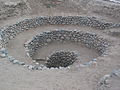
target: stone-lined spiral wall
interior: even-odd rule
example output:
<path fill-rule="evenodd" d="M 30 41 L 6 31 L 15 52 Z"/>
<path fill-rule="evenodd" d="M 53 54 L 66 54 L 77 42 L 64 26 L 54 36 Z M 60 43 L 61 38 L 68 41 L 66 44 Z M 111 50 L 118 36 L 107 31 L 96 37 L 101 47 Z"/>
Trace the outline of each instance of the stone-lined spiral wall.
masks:
<path fill-rule="evenodd" d="M 65 17 L 59 16 L 55 16 L 53 17 L 38 17 L 31 19 L 26 19 L 15 24 L 1 28 L 0 29 L 0 45 L 1 47 L 5 47 L 7 45 L 8 41 L 9 40 L 13 38 L 18 34 L 24 31 L 29 30 L 29 29 L 38 27 L 42 25 L 71 25 L 86 26 L 95 28 L 103 30 L 103 29 L 116 28 L 120 27 L 120 24 L 117 24 L 109 22 L 100 21 L 94 17 L 90 17 L 76 16 L 69 16 Z"/>
<path fill-rule="evenodd" d="M 9 55 L 6 49 L 5 49 L 7 44 L 9 40 L 14 38 L 17 34 L 19 34 L 24 31 L 30 30 L 30 29 L 38 27 L 44 25 L 71 25 L 86 26 L 102 30 L 112 28 L 116 28 L 120 27 L 120 24 L 119 23 L 117 24 L 109 22 L 101 21 L 95 18 L 96 17 L 91 17 L 75 16 L 68 16 L 64 17 L 60 16 L 55 16 L 51 17 L 38 17 L 31 19 L 26 19 L 15 24 L 7 26 L 0 28 L 0 55 L 1 57 L 5 57 L 11 62 L 15 64 L 17 64 L 22 65 L 31 69 L 36 69 L 40 68 L 41 70 L 41 67 L 39 67 L 28 65 L 23 62 L 16 60 L 14 57 L 10 56 Z M 86 47 L 91 47 L 97 49 L 100 54 L 104 53 L 108 43 L 101 38 L 97 38 L 99 37 L 97 35 L 93 35 L 89 33 L 82 33 L 83 35 L 83 37 L 80 32 L 74 31 L 72 31 L 67 32 L 72 34 L 75 33 L 80 33 L 80 34 L 75 34 L 79 36 L 80 35 L 81 39 L 79 39 L 84 41 L 81 41 L 82 43 L 86 45 Z M 73 41 L 75 41 L 76 37 L 75 38 L 73 34 Z M 34 46 L 32 52 L 30 52 L 30 55 L 33 55 L 31 54 L 34 50 Z M 89 40 L 92 41 L 94 42 L 89 42 Z M 87 38 L 88 37 L 90 38 Z M 96 39 L 98 40 L 95 40 Z"/>
<path fill-rule="evenodd" d="M 37 35 L 30 40 L 24 44 L 25 47 L 28 54 L 26 55 L 29 55 L 32 59 L 34 55 L 39 47 L 42 48 L 43 46 L 56 41 L 63 42 L 65 41 L 78 42 L 85 45 L 86 47 L 96 49 L 100 55 L 104 54 L 104 53 L 108 47 L 109 45 L 108 41 L 102 38 L 95 34 L 92 34 L 87 32 L 87 33 L 82 31 L 70 30 L 72 31 L 68 30 L 56 30 L 54 31 L 44 32 L 38 35 Z"/>

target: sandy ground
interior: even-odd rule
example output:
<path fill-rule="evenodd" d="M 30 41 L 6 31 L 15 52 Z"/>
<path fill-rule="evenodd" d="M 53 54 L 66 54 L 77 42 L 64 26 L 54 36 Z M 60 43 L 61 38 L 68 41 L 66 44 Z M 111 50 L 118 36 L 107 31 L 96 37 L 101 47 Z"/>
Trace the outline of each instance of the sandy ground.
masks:
<path fill-rule="evenodd" d="M 65 49 L 77 50 L 80 54 L 80 61 L 75 62 L 70 69 L 54 70 L 33 71 L 28 70 L 25 68 L 21 66 L 11 64 L 10 62 L 5 59 L 0 59 L 0 90 L 98 90 L 98 83 L 100 79 L 100 78 L 109 73 L 111 73 L 112 70 L 120 68 L 120 41 L 119 37 L 114 37 L 107 34 L 109 30 L 102 31 L 93 29 L 93 28 L 84 27 L 72 26 L 66 26 L 68 25 L 63 26 L 59 25 L 60 26 L 53 25 L 55 26 L 50 25 L 52 26 L 43 26 L 29 30 L 20 34 L 14 39 L 9 42 L 8 48 L 7 48 L 10 54 L 11 55 L 15 57 L 19 60 L 24 61 L 27 63 L 32 64 L 32 60 L 30 59 L 26 56 L 25 48 L 23 46 L 24 43 L 28 40 L 35 35 L 40 33 L 40 32 L 57 29 L 61 29 L 74 30 L 74 29 L 87 31 L 98 34 L 107 39 L 111 42 L 112 47 L 111 45 L 108 55 L 107 55 L 103 57 L 99 57 L 95 50 L 91 50 L 86 48 L 83 46 L 71 43 L 61 44 L 57 43 L 46 46 L 38 51 L 38 53 L 36 56 L 36 58 L 49 56 L 47 55 L 54 50 Z M 26 18 L 31 18 L 37 16 L 48 16 L 48 15 L 52 16 L 59 15 L 65 16 L 74 15 L 93 15 L 94 17 L 94 14 L 88 13 L 90 14 L 84 14 L 87 12 L 81 13 L 79 13 L 76 11 L 72 13 L 71 14 L 71 10 L 66 9 L 65 13 L 62 9 L 60 13 L 60 11 L 55 9 L 45 9 L 45 11 L 40 10 L 39 12 L 34 10 L 36 9 L 40 7 L 41 6 L 39 6 L 35 8 L 34 9 L 35 5 L 31 3 L 36 3 L 31 1 L 30 5 L 31 4 L 34 12 L 31 12 L 35 15 L 27 15 L 20 17 L 12 17 L 3 21 L 0 22 L 0 26 L 10 25 Z M 98 57 L 98 62 L 96 65 L 93 65 L 89 67 L 79 67 L 79 63 L 82 63 L 88 61 L 93 58 L 95 58 Z M 120 81 L 113 80 L 114 84 L 109 88 L 105 89 L 106 90 L 120 90 L 120 88 L 114 88 L 120 86 Z M 104 18 L 108 21 L 119 22 L 118 20 L 109 18 L 104 16 L 95 15 L 95 17 L 96 16 L 102 19 Z M 119 31 L 119 29 L 110 29 L 110 31 Z"/>

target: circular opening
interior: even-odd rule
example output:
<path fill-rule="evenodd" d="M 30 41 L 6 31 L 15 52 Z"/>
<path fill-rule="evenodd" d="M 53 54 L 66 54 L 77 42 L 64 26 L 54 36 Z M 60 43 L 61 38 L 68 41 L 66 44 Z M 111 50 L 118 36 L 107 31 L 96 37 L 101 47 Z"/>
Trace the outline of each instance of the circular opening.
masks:
<path fill-rule="evenodd" d="M 54 53 L 49 57 L 48 58 L 48 59 L 46 63 L 46 66 L 49 68 L 53 67 L 55 68 L 58 67 L 56 68 L 62 67 L 66 67 L 73 64 L 77 59 L 77 54 L 73 53 L 75 52 L 63 51 L 58 51 Z"/>

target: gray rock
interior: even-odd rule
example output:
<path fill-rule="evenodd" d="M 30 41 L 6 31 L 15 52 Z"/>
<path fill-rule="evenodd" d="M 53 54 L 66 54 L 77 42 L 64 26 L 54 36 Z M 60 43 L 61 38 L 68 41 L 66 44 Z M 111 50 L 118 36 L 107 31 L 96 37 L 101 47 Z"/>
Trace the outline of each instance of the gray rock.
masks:
<path fill-rule="evenodd" d="M 36 68 L 34 66 L 30 65 L 28 67 L 29 70 L 34 70 Z"/>
<path fill-rule="evenodd" d="M 111 76 L 115 76 L 120 77 L 120 69 L 118 70 L 114 70 L 111 75 Z"/>
<path fill-rule="evenodd" d="M 21 65 L 25 65 L 25 62 L 20 62 L 17 64 Z"/>

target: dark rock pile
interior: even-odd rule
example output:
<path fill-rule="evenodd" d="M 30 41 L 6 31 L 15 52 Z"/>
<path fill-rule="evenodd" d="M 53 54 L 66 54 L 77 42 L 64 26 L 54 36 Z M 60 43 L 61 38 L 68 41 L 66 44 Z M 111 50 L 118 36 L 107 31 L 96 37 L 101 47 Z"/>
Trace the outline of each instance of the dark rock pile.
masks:
<path fill-rule="evenodd" d="M 75 52 L 63 51 L 56 51 L 55 53 L 51 54 L 51 55 L 47 61 L 46 66 L 49 68 L 53 67 L 55 68 L 58 67 L 56 68 L 62 67 L 66 67 L 74 63 L 77 59 L 77 54 L 73 53 Z"/>

